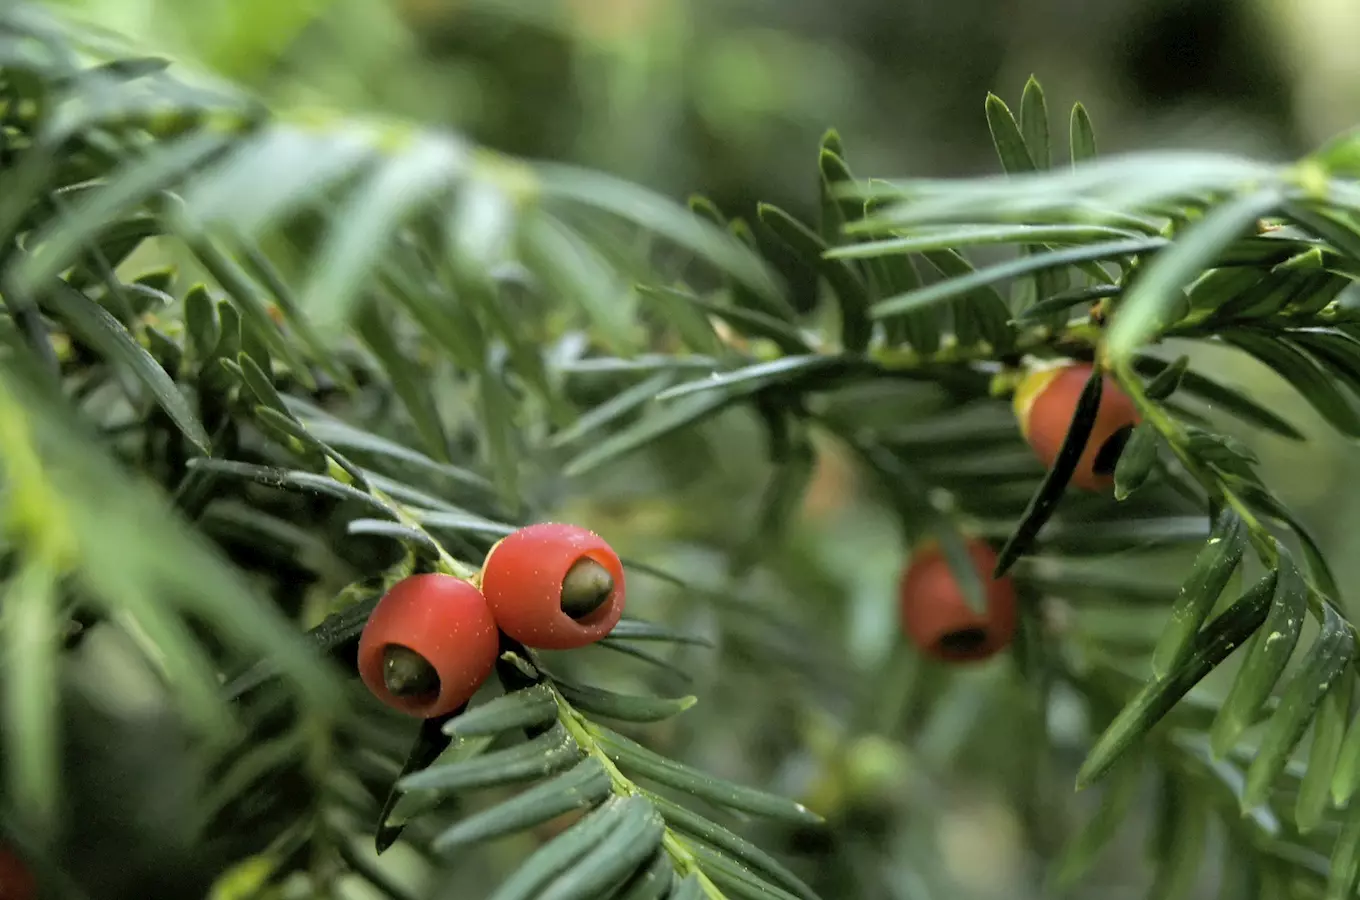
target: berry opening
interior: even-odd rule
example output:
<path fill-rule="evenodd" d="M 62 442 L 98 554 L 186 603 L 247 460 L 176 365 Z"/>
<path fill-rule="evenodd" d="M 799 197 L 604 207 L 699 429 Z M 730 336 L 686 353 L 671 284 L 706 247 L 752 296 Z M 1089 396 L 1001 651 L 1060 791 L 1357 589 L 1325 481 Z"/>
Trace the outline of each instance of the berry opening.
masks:
<path fill-rule="evenodd" d="M 1108 476 L 1113 474 L 1121 455 L 1131 436 L 1134 429 L 1132 424 L 1121 428 L 1112 434 L 1102 445 L 1094 458 L 1092 471 L 1097 475 Z"/>
<path fill-rule="evenodd" d="M 383 650 L 383 673 L 384 685 L 393 696 L 421 701 L 433 701 L 440 693 L 441 681 L 437 670 L 422 655 L 411 649 L 397 644 L 390 644 Z"/>
<path fill-rule="evenodd" d="M 608 570 L 598 562 L 588 557 L 583 557 L 572 565 L 563 579 L 561 590 L 561 608 L 566 615 L 575 620 L 582 620 L 598 610 L 608 599 L 615 587 L 614 579 Z"/>
<path fill-rule="evenodd" d="M 939 642 L 940 648 L 950 654 L 972 654 L 981 650 L 988 644 L 988 632 L 982 627 L 970 627 L 949 632 L 940 637 Z"/>

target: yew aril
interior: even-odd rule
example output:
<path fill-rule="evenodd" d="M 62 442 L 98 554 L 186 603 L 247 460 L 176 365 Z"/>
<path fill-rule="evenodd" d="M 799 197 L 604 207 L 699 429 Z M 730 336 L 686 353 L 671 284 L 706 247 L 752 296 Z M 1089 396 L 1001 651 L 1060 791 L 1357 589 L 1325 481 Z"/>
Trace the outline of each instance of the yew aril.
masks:
<path fill-rule="evenodd" d="M 543 522 L 522 528 L 502 539 L 489 551 L 482 570 L 481 585 L 500 630 L 531 648 L 560 650 L 571 649 L 591 644 L 606 636 L 620 620 L 625 605 L 625 583 L 622 563 L 609 544 L 593 532 L 573 525 Z"/>
<path fill-rule="evenodd" d="M 1023 436 L 1041 463 L 1049 469 L 1053 466 L 1069 428 L 1081 393 L 1094 368 L 1090 363 L 1072 363 L 1034 370 L 1026 376 L 1015 392 L 1013 406 Z M 1132 401 L 1111 377 L 1103 376 L 1101 398 L 1094 425 L 1070 482 L 1075 487 L 1094 492 L 1105 492 L 1112 489 L 1114 482 L 1113 474 L 1120 456 L 1140 417 Z"/>
<path fill-rule="evenodd" d="M 995 551 L 982 540 L 968 539 L 968 554 L 984 586 L 986 599 L 986 612 L 978 613 L 973 610 L 937 543 L 929 542 L 917 547 L 898 582 L 901 620 L 904 631 L 913 644 L 924 653 L 947 662 L 977 661 L 991 657 L 1012 642 L 1017 625 L 1017 595 L 1013 580 L 1008 576 L 993 580 L 992 574 L 997 558 Z"/>
<path fill-rule="evenodd" d="M 392 587 L 375 608 L 361 636 L 358 651 L 358 667 L 361 678 L 371 692 L 389 706 L 413 717 L 430 718 L 450 713 L 469 700 L 493 670 L 499 651 L 499 631 L 486 599 L 474 584 L 447 574 L 424 574 L 408 577 Z"/>

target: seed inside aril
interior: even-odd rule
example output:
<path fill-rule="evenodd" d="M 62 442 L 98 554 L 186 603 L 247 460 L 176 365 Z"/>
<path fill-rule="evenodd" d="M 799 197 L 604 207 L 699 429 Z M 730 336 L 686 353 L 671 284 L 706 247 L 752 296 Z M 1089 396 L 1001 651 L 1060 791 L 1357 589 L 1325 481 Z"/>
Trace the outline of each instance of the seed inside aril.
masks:
<path fill-rule="evenodd" d="M 425 695 L 437 695 L 440 689 L 439 675 L 433 666 L 420 654 L 404 646 L 393 644 L 386 647 L 383 654 L 383 674 L 385 687 L 394 695 L 400 697 L 417 697 Z"/>
<path fill-rule="evenodd" d="M 596 611 L 607 599 L 615 587 L 613 577 L 604 566 L 590 558 L 582 558 L 572 565 L 563 580 L 561 594 L 561 609 L 573 619 L 581 619 Z"/>

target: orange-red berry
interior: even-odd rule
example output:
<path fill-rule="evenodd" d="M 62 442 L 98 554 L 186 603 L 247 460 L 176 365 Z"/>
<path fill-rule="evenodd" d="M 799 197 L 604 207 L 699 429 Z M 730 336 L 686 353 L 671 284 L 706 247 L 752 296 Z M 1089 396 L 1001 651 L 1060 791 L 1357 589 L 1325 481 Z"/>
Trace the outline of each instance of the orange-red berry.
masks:
<path fill-rule="evenodd" d="M 524 527 L 501 540 L 489 552 L 482 570 L 482 588 L 500 630 L 529 647 L 558 650 L 577 648 L 600 640 L 614 628 L 622 614 L 626 598 L 623 565 L 608 543 L 589 530 L 572 525 L 545 523 Z"/>
<path fill-rule="evenodd" d="M 359 640 L 358 671 L 367 688 L 387 705 L 414 717 L 430 718 L 450 713 L 471 698 L 493 670 L 499 651 L 499 633 L 486 598 L 473 584 L 447 574 L 423 574 L 406 578 L 392 587 L 376 606 Z"/>
<path fill-rule="evenodd" d="M 36 882 L 28 866 L 8 847 L 0 846 L 0 900 L 32 900 L 37 894 Z"/>
<path fill-rule="evenodd" d="M 1051 468 L 1056 460 L 1083 389 L 1093 370 L 1090 363 L 1074 363 L 1066 365 L 1035 370 L 1026 376 L 1015 392 L 1013 404 L 1022 434 L 1044 466 Z M 1088 491 L 1103 492 L 1112 488 L 1114 470 L 1121 453 L 1140 417 L 1132 401 L 1110 377 L 1104 375 L 1101 399 L 1092 431 L 1071 479 L 1071 484 Z"/>
<path fill-rule="evenodd" d="M 899 582 L 899 600 L 902 626 L 909 639 L 924 653 L 945 661 L 960 662 L 986 659 L 1005 648 L 1012 641 L 1017 625 L 1017 601 L 1015 587 L 1009 575 L 993 580 L 992 573 L 997 560 L 996 553 L 984 541 L 969 539 L 968 552 L 986 591 L 986 613 L 974 612 L 937 544 L 930 542 L 917 547 Z"/>

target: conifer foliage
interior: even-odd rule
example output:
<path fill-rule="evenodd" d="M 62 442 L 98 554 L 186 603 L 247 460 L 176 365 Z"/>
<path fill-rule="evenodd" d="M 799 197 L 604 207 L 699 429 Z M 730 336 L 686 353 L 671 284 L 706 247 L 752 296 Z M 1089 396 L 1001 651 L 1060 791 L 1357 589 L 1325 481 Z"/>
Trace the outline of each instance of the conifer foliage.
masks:
<path fill-rule="evenodd" d="M 354 675 L 359 634 L 382 593 L 416 572 L 473 578 L 498 540 L 538 520 L 571 485 L 733 409 L 747 409 L 768 433 L 768 480 L 751 545 L 731 552 L 737 570 L 779 542 L 810 481 L 818 438 L 846 450 L 898 514 L 907 542 L 933 541 L 974 612 L 986 608 L 987 575 L 1015 581 L 1021 623 L 1008 652 L 1043 723 L 1054 690 L 1079 696 L 1098 730 L 1077 780 L 1102 792 L 1101 807 L 1052 864 L 1055 883 L 1074 884 L 1124 819 L 1150 772 L 1162 784 L 1154 897 L 1182 897 L 1200 868 L 1210 821 L 1220 822 L 1243 896 L 1353 896 L 1360 870 L 1360 728 L 1352 719 L 1357 635 L 1316 541 L 1261 479 L 1243 429 L 1303 440 L 1289 420 L 1164 349 L 1168 340 L 1222 344 L 1273 368 L 1338 433 L 1360 438 L 1360 313 L 1342 293 L 1360 274 L 1360 138 L 1348 134 L 1294 165 L 1188 152 L 1100 158 L 1085 109 L 1071 110 L 1067 141 L 1055 139 L 1040 84 L 1027 83 L 1016 115 L 995 95 L 985 109 L 1004 175 L 967 180 L 865 180 L 833 131 L 818 150 L 822 216 L 807 223 L 770 204 L 731 222 L 700 197 L 688 209 L 598 172 L 508 159 L 451 134 L 399 122 L 294 115 L 21 5 L 0 11 L 0 458 L 4 520 L 3 691 L 6 822 L 35 855 L 59 828 L 59 684 L 65 652 L 96 626 L 126 629 L 160 670 L 215 776 L 202 823 L 205 836 L 248 836 L 222 881 L 235 897 L 290 883 L 319 896 L 354 878 L 389 897 L 409 896 L 371 856 L 403 842 L 433 867 L 507 834 L 555 828 L 494 892 L 494 899 L 849 897 L 742 836 L 747 820 L 805 835 L 827 828 L 817 813 L 778 792 L 725 780 L 648 747 L 654 722 L 679 729 L 696 698 L 621 693 L 502 634 L 492 689 L 417 728 L 370 698 Z M 1028 453 L 1007 398 L 1038 365 L 1088 365 L 1048 468 Z M 1135 578 L 1101 577 L 1093 560 L 1169 547 L 1194 551 L 1179 591 L 1163 596 Z M 669 666 L 656 649 L 708 639 L 627 614 L 599 645 L 647 666 Z M 1157 635 L 1102 631 L 1087 613 L 1123 603 L 1165 611 Z M 798 311 L 763 254 L 792 255 L 821 289 L 815 310 Z M 1107 391 L 1131 404 L 1109 458 L 1086 452 Z M 902 384 L 932 391 L 919 410 L 873 407 Z M 645 560 L 623 559 L 626 573 L 705 592 Z M 128 275 L 129 260 L 150 243 L 178 264 Z M 1112 493 L 1072 486 L 1079 465 L 1109 469 Z M 1231 674 L 1223 700 L 1195 691 L 1220 666 Z M 974 566 L 976 540 L 996 545 L 994 572 Z"/>

